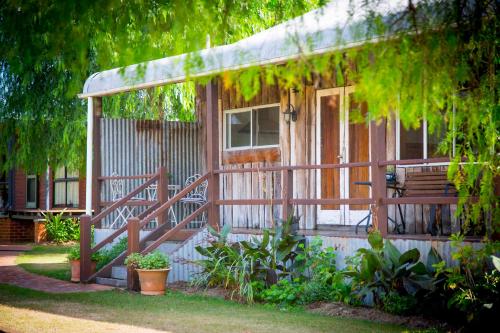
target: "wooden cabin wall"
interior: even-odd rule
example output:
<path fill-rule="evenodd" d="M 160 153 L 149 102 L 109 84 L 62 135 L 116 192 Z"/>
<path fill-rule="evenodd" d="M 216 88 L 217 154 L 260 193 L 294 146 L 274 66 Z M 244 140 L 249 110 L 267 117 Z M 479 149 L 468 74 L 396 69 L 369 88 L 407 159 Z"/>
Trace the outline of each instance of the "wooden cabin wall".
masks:
<path fill-rule="evenodd" d="M 273 200 L 281 197 L 281 177 L 280 172 L 260 172 L 258 169 L 269 166 L 280 165 L 288 160 L 288 151 L 282 147 L 288 147 L 289 133 L 281 126 L 284 121 L 280 112 L 280 148 L 251 149 L 237 152 L 225 152 L 223 148 L 223 131 L 224 111 L 269 104 L 280 103 L 280 108 L 286 107 L 286 100 L 282 96 L 277 86 L 270 86 L 263 83 L 259 94 L 249 101 L 245 101 L 243 97 L 238 93 L 234 87 L 227 89 L 219 82 L 219 124 L 220 160 L 221 168 L 226 169 L 255 168 L 258 172 L 239 174 L 222 174 L 220 180 L 220 187 L 221 199 L 268 199 L 270 203 L 266 205 L 242 206 L 221 206 L 221 222 L 230 224 L 235 228 L 259 228 L 270 227 L 281 214 L 281 206 L 279 202 L 274 205 Z"/>

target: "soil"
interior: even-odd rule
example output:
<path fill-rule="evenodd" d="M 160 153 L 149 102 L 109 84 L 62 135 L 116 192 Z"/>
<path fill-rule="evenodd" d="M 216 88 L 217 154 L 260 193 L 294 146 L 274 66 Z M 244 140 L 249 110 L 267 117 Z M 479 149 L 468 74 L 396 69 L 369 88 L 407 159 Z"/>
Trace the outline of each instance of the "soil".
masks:
<path fill-rule="evenodd" d="M 390 314 L 374 308 L 362 307 L 354 307 L 338 302 L 333 303 L 325 302 L 316 302 L 305 307 L 306 310 L 315 313 L 331 316 L 345 317 L 404 326 L 409 328 L 420 329 L 437 328 L 435 329 L 447 331 L 449 327 L 445 323 L 420 316 L 403 316 Z M 221 288 L 200 288 L 192 286 L 188 283 L 182 282 L 176 282 L 168 286 L 169 289 L 191 295 L 199 295 L 219 298 L 229 300 L 240 301 L 237 294 L 231 295 L 231 291 Z"/>

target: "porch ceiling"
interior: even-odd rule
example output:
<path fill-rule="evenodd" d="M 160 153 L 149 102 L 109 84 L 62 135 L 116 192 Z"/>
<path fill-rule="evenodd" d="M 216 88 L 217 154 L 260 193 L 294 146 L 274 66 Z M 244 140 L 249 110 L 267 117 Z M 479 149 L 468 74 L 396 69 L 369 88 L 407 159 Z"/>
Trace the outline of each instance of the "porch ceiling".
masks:
<path fill-rule="evenodd" d="M 77 96 L 82 98 L 107 95 L 185 81 L 188 76 L 192 78 L 201 77 L 228 71 L 273 64 L 278 64 L 304 56 L 316 55 L 357 46 L 366 42 L 367 15 L 372 11 L 385 17 L 401 11 L 408 3 L 403 0 L 383 0 L 373 8 L 362 6 L 363 0 L 341 0 L 330 2 L 325 6 L 283 23 L 232 44 L 205 49 L 197 52 L 173 56 L 121 68 L 117 68 L 93 74 L 86 81 L 82 93 Z M 190 59 L 196 59 L 203 64 L 186 72 L 186 65 Z M 351 9 L 354 14 L 350 15 Z"/>

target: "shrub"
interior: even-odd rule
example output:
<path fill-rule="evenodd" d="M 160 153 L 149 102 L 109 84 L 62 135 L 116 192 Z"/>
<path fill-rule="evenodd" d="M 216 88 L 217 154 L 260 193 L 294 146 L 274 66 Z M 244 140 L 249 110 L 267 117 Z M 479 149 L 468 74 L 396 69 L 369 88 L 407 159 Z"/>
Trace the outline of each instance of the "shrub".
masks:
<path fill-rule="evenodd" d="M 441 288 L 430 295 L 428 299 L 429 307 L 439 305 L 450 312 L 449 316 L 454 322 L 458 319 L 459 324 L 471 327 L 481 326 L 485 327 L 489 324 L 496 323 L 495 314 L 499 312 L 500 306 L 500 271 L 495 268 L 492 256 L 498 254 L 500 250 L 500 242 L 489 242 L 479 249 L 475 249 L 470 245 L 464 245 L 462 236 L 452 235 L 452 257 L 458 264 L 447 268 L 444 263 L 437 265 L 436 276 L 442 279 Z M 444 302 L 439 303 L 440 299 Z"/>
<path fill-rule="evenodd" d="M 302 299 L 301 297 L 304 290 L 304 285 L 298 279 L 294 279 L 291 283 L 288 279 L 283 279 L 277 282 L 279 283 L 273 285 L 269 288 L 262 291 L 259 295 L 259 299 L 265 302 L 279 306 L 281 308 L 287 308 L 296 304 L 300 304 Z"/>
<path fill-rule="evenodd" d="M 109 263 L 121 254 L 127 250 L 128 244 L 128 239 L 127 237 L 123 237 L 111 247 L 111 248 L 107 250 L 105 249 L 100 251 L 101 256 L 99 261 L 97 264 L 97 270 L 101 269 L 103 267 Z"/>
<path fill-rule="evenodd" d="M 78 245 L 74 245 L 76 246 L 72 246 L 69 251 L 67 257 L 69 261 L 78 260 L 80 260 L 80 246 Z M 101 255 L 99 252 L 95 252 L 97 253 L 92 254 L 91 259 L 93 261 L 99 262 L 100 259 L 101 261 Z"/>
<path fill-rule="evenodd" d="M 374 232 L 367 237 L 372 249 L 360 248 L 355 257 L 351 262 L 351 266 L 346 270 L 345 274 L 351 278 L 355 295 L 361 300 L 368 302 L 373 302 L 379 306 L 383 306 L 383 300 L 389 293 L 395 293 L 401 296 L 417 296 L 417 294 L 433 291 L 439 281 L 434 278 L 435 269 L 434 265 L 442 261 L 438 253 L 432 247 L 428 255 L 427 266 L 420 261 L 420 253 L 417 248 L 401 253 L 388 239 L 384 242 L 379 232 Z"/>
<path fill-rule="evenodd" d="M 80 230 L 78 221 L 74 218 L 63 218 L 64 212 L 64 210 L 55 215 L 50 212 L 46 213 L 42 213 L 45 219 L 45 226 L 48 240 L 53 241 L 57 243 L 61 243 L 71 241 L 78 241 L 80 237 Z"/>
<path fill-rule="evenodd" d="M 417 299 L 413 296 L 407 295 L 402 296 L 397 293 L 391 292 L 384 296 L 382 300 L 383 306 L 383 310 L 389 313 L 400 315 L 407 315 L 411 314 L 416 307 L 417 303 Z"/>
<path fill-rule="evenodd" d="M 170 267 L 170 261 L 168 256 L 163 253 L 159 251 L 154 251 L 145 255 L 142 255 L 138 253 L 133 253 L 126 258 L 125 263 L 128 266 L 132 266 L 141 269 L 150 270 L 161 269 L 165 269 Z"/>
<path fill-rule="evenodd" d="M 203 268 L 195 281 L 195 285 L 214 286 L 220 286 L 238 293 L 243 298 L 250 303 L 254 302 L 254 297 L 260 293 L 264 288 L 272 286 L 282 279 L 291 277 L 293 273 L 294 261 L 301 249 L 297 245 L 304 240 L 304 237 L 292 234 L 291 225 L 294 220 L 292 218 L 286 221 L 277 222 L 273 229 L 264 229 L 261 239 L 254 237 L 249 241 L 242 241 L 234 243 L 229 243 L 227 238 L 230 231 L 230 225 L 225 225 L 219 233 L 209 226 L 208 229 L 212 237 L 207 247 L 195 247 L 205 258 L 196 262 Z"/>

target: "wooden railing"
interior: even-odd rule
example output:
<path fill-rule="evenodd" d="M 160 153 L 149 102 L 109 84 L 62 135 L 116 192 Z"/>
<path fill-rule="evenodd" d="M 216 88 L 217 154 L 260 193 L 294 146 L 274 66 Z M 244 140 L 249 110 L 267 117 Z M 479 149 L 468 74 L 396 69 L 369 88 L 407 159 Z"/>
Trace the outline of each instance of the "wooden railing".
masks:
<path fill-rule="evenodd" d="M 126 224 L 114 232 L 109 236 L 94 247 L 90 247 L 90 239 L 91 227 L 110 212 L 104 211 L 92 219 L 88 216 L 82 216 L 81 223 L 81 237 L 80 241 L 81 255 L 81 280 L 84 282 L 92 281 L 98 276 L 102 276 L 109 273 L 114 265 L 121 264 L 127 255 L 134 252 L 149 253 L 176 234 L 199 215 L 207 211 L 211 204 L 207 202 L 199 207 L 194 212 L 172 227 L 167 223 L 158 223 L 158 226 L 149 233 L 142 239 L 139 238 L 140 231 L 150 222 L 155 219 L 163 222 L 162 217 L 167 215 L 169 209 L 205 181 L 209 181 L 209 174 L 205 174 L 171 198 L 163 199 L 164 195 L 159 193 L 159 201 L 152 205 L 145 211 L 136 217 L 129 218 Z M 116 258 L 105 266 L 99 271 L 93 274 L 90 271 L 90 261 L 91 255 L 106 245 L 110 243 L 124 232 L 127 232 L 128 242 L 128 248 Z M 160 171 L 143 184 L 130 193 L 120 201 L 124 204 L 133 196 L 150 185 L 153 179 L 159 181 L 158 190 L 161 191 L 168 188 L 166 177 L 163 179 L 162 174 L 166 175 L 166 170 L 162 167 Z M 134 280 L 129 276 L 128 280 L 131 285 L 128 286 L 133 289 Z M 151 245 L 146 246 L 149 241 L 153 241 Z M 110 208 L 114 206 L 119 207 L 119 205 L 113 204 Z M 215 220 L 210 222 L 215 225 Z M 212 184 L 208 183 L 209 189 Z"/>
<path fill-rule="evenodd" d="M 93 217 L 86 215 L 80 216 L 80 263 L 81 277 L 82 281 L 92 280 L 97 276 L 101 276 L 109 273 L 113 266 L 124 259 L 126 252 L 124 252 L 97 272 L 93 274 L 91 272 L 91 259 L 92 255 L 107 245 L 112 243 L 115 239 L 127 231 L 127 225 L 122 226 L 96 245 L 92 247 L 92 227 L 98 226 L 103 219 L 114 211 L 122 207 L 136 202 L 132 199 L 148 187 L 156 182 L 158 183 L 158 190 L 157 201 L 151 202 L 148 201 L 143 203 L 144 206 L 149 206 L 146 210 L 138 215 L 137 218 L 143 218 L 147 216 L 155 210 L 163 203 L 167 201 L 168 195 L 168 180 L 166 168 L 160 167 L 157 173 L 137 176 L 121 176 L 99 177 L 102 180 L 127 179 L 147 179 L 144 183 L 134 189 L 118 201 L 114 202 L 103 210 Z M 159 224 L 163 224 L 165 215 L 161 215 L 159 219 Z"/>
<path fill-rule="evenodd" d="M 374 222 L 373 224 L 378 227 L 384 237 L 388 232 L 388 205 L 403 204 L 457 204 L 459 198 L 455 196 L 400 197 L 393 198 L 387 197 L 386 174 L 386 169 L 388 165 L 413 165 L 424 167 L 437 163 L 443 163 L 450 162 L 450 158 L 432 158 L 428 159 L 394 160 L 374 160 L 370 162 L 343 163 L 339 164 L 304 165 L 261 167 L 257 168 L 223 169 L 214 171 L 215 174 L 236 174 L 266 172 L 281 172 L 282 182 L 281 198 L 265 199 L 219 199 L 214 203 L 219 206 L 224 205 L 262 205 L 275 204 L 282 205 L 282 214 L 281 218 L 285 220 L 293 213 L 293 206 L 298 205 L 371 205 Z M 361 167 L 371 167 L 371 196 L 364 198 L 293 198 L 294 171 L 316 170 L 350 168 L 358 168 Z"/>

